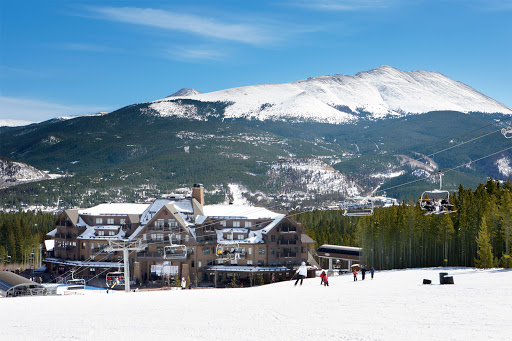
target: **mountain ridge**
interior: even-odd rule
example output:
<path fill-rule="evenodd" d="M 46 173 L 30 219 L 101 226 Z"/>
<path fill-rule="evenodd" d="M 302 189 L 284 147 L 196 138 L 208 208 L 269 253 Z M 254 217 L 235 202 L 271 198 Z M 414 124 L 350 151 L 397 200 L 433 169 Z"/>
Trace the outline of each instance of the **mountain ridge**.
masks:
<path fill-rule="evenodd" d="M 372 70 L 360 72 L 353 76 L 338 75 L 313 77 L 289 83 L 252 85 L 216 91 L 208 93 L 178 92 L 170 97 L 150 102 L 149 107 L 162 116 L 182 116 L 188 109 L 176 105 L 176 101 L 186 99 L 204 102 L 216 102 L 229 103 L 224 114 L 226 118 L 244 118 L 252 120 L 280 120 L 311 121 L 334 124 L 352 123 L 358 120 L 363 113 L 366 118 L 377 119 L 389 116 L 402 116 L 408 114 L 418 114 L 434 111 L 443 111 L 450 110 L 462 112 L 473 112 L 512 114 L 511 109 L 461 82 L 455 81 L 438 72 L 421 70 L 407 72 L 385 65 Z"/>

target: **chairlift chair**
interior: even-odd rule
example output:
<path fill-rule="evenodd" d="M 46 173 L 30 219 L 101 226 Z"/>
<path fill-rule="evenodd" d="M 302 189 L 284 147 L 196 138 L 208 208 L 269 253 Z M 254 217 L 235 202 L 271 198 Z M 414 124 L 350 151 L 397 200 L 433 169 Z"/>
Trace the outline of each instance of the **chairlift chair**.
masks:
<path fill-rule="evenodd" d="M 344 210 L 343 216 L 372 216 L 374 207 L 373 202 L 369 197 L 364 198 L 356 197 L 346 198 L 343 205 Z"/>
<path fill-rule="evenodd" d="M 440 187 L 441 188 L 423 192 L 419 200 L 420 208 L 423 210 L 427 211 L 426 215 L 433 214 L 439 214 L 452 213 L 456 212 L 453 205 L 449 201 L 449 191 L 442 190 L 442 178 L 443 174 L 439 171 L 440 181 Z"/>
<path fill-rule="evenodd" d="M 176 260 L 179 259 L 186 259 L 187 257 L 187 249 L 185 245 L 180 245 L 172 244 L 174 245 L 166 246 L 164 248 L 164 253 L 163 258 L 166 259 Z"/>
<path fill-rule="evenodd" d="M 508 127 L 501 129 L 501 133 L 503 134 L 505 138 L 512 138 L 512 126 L 508 126 Z"/>
<path fill-rule="evenodd" d="M 240 259 L 240 256 L 239 245 L 236 241 L 231 243 L 221 243 L 217 244 L 216 251 L 217 261 L 219 262 L 223 262 L 232 260 L 236 260 Z"/>
<path fill-rule="evenodd" d="M 106 278 L 106 286 L 109 288 L 113 288 L 118 285 L 124 285 L 125 281 L 124 272 L 118 271 L 114 272 L 111 272 L 107 273 Z"/>

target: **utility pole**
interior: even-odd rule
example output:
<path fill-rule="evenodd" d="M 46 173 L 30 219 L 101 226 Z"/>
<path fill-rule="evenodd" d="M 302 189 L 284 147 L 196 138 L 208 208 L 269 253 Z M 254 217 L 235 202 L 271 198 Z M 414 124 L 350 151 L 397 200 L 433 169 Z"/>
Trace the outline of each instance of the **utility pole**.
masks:
<path fill-rule="evenodd" d="M 127 240 L 115 241 L 109 240 L 109 245 L 104 250 L 107 252 L 123 251 L 124 267 L 125 292 L 130 292 L 130 279 L 129 256 L 129 251 L 142 251 L 147 247 L 147 243 L 142 243 L 141 239 L 133 241 Z"/>

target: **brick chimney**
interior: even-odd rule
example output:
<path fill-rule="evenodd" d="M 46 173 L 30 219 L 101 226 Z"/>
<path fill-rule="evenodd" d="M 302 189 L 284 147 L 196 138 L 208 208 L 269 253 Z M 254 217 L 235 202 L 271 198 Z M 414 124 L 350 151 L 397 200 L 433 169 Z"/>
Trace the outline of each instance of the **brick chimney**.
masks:
<path fill-rule="evenodd" d="M 192 197 L 196 199 L 201 205 L 204 205 L 204 189 L 202 185 L 203 184 L 194 184 L 192 190 Z"/>

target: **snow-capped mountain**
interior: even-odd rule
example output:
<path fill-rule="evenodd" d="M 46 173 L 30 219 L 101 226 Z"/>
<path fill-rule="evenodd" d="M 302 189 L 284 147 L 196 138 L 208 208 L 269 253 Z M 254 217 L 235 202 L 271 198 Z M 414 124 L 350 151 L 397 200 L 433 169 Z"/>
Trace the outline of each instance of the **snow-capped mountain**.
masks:
<path fill-rule="evenodd" d="M 406 114 L 417 114 L 432 111 L 450 110 L 462 112 L 475 112 L 512 114 L 512 109 L 484 95 L 463 83 L 455 81 L 437 72 L 421 71 L 404 72 L 389 66 L 383 66 L 351 76 L 338 75 L 315 77 L 290 83 L 246 86 L 207 93 L 201 93 L 192 89 L 183 89 L 168 97 L 152 102 L 149 107 L 160 116 L 173 116 L 202 119 L 194 111 L 193 105 L 176 102 L 181 98 L 203 102 L 219 102 L 228 103 L 224 113 L 225 118 L 244 118 L 256 120 L 279 120 L 320 122 L 336 124 L 349 122 L 357 120 L 363 112 L 367 118 L 381 118 L 387 116 L 402 116 Z"/>
<path fill-rule="evenodd" d="M 0 119 L 0 127 L 15 127 L 28 125 L 34 123 L 36 123 L 35 122 L 23 120 L 5 119 Z"/>

